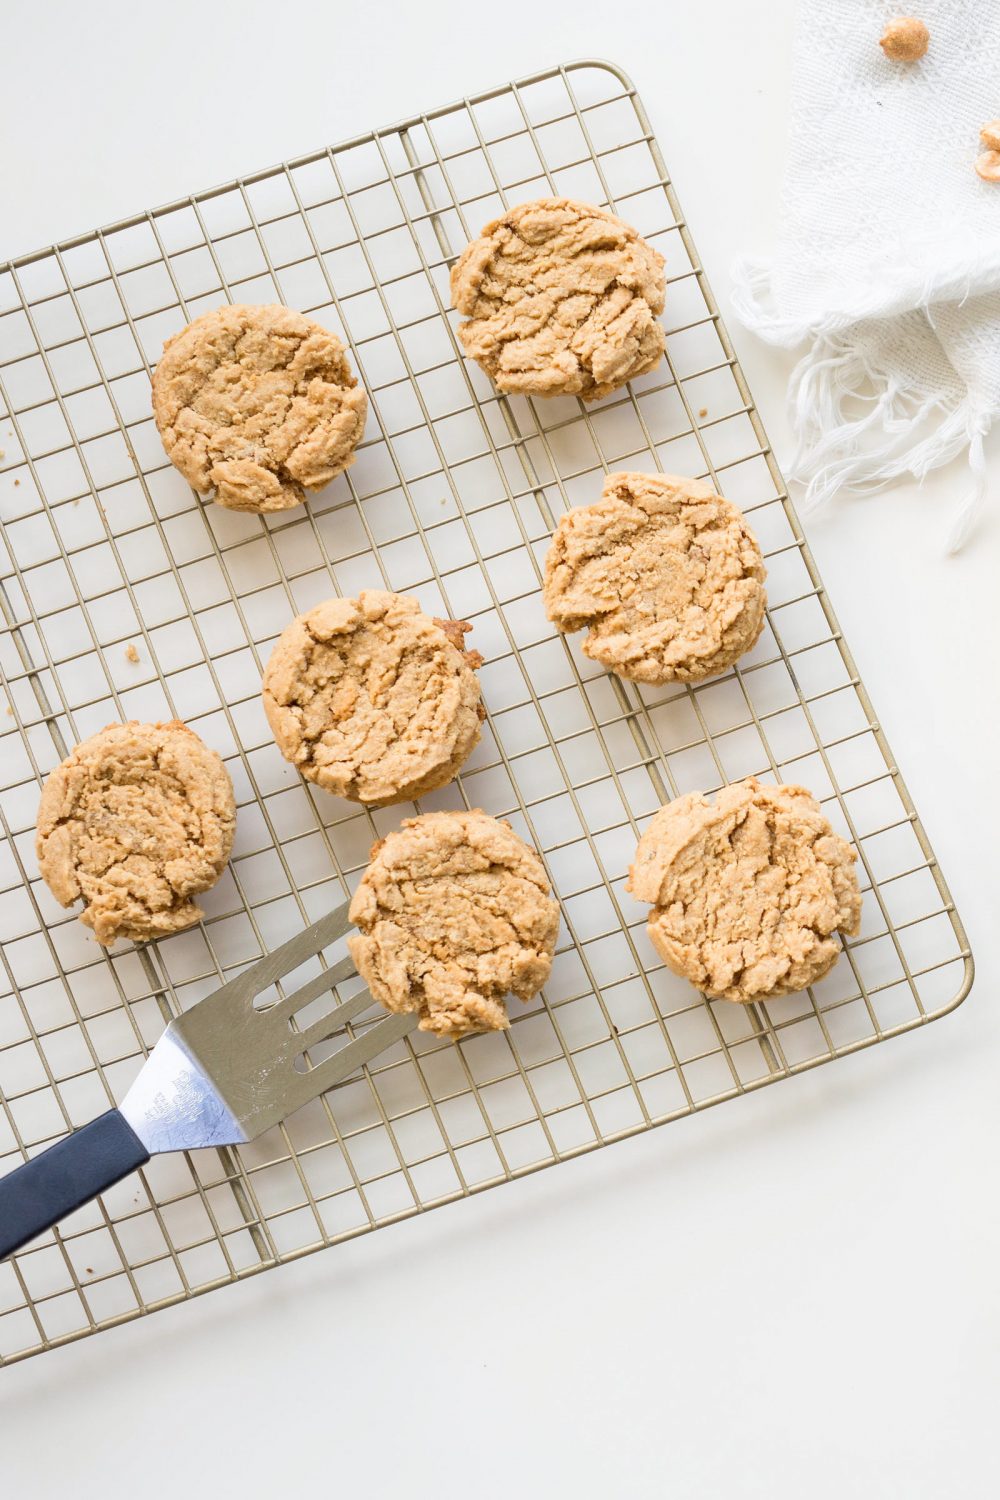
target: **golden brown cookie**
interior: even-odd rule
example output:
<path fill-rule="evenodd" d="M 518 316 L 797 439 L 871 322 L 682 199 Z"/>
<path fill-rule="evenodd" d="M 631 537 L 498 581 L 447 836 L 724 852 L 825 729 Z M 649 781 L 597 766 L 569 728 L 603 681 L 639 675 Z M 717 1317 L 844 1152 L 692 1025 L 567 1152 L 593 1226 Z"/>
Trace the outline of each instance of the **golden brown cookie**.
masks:
<path fill-rule="evenodd" d="M 331 599 L 291 621 L 275 645 L 262 682 L 265 712 L 280 751 L 307 778 L 334 794 L 373 806 L 413 799 L 451 781 L 478 741 L 483 714 L 476 672 L 482 658 L 461 647 L 465 623 L 434 620 L 422 613 L 415 598 L 369 589 L 356 599 Z"/>
<path fill-rule="evenodd" d="M 192 487 L 231 509 L 262 512 L 279 511 L 302 503 L 306 491 L 320 490 L 351 464 L 366 421 L 367 396 L 355 379 L 340 340 L 327 329 L 285 306 L 223 306 L 201 316 L 167 342 L 151 382 L 154 418 L 168 456 Z"/>
<path fill-rule="evenodd" d="M 654 906 L 648 920 L 649 936 L 668 967 L 711 997 L 747 1003 L 800 990 L 824 977 L 840 953 L 837 930 L 854 935 L 860 926 L 861 898 L 854 869 L 856 853 L 833 829 L 809 791 L 796 785 L 766 785 L 750 778 L 720 789 L 713 806 L 702 793 L 685 794 L 659 810 L 641 838 L 625 889 Z"/>
<path fill-rule="evenodd" d="M 579 394 L 586 402 L 601 398 L 660 363 L 665 343 L 664 330 L 656 320 L 664 305 L 664 258 L 625 223 L 604 209 L 556 197 L 520 204 L 485 226 L 480 238 L 468 245 L 451 270 L 452 305 L 467 319 L 457 329 L 467 354 L 479 363 L 501 391 L 545 396 Z"/>
<path fill-rule="evenodd" d="M 673 476 L 620 473 L 607 476 L 600 502 L 570 510 L 560 518 L 545 563 L 544 604 L 548 617 L 564 634 L 587 628 L 583 652 L 622 677 L 653 684 L 703 679 L 726 669 L 754 645 L 763 627 L 766 598 L 764 587 L 765 570 L 759 546 L 740 510 L 701 482 Z"/>
<path fill-rule="evenodd" d="M 110 725 L 82 743 L 49 775 L 43 788 L 37 821 L 36 848 L 41 874 L 58 901 L 65 907 L 82 898 L 86 904 L 80 919 L 93 928 L 98 941 L 109 946 L 122 937 L 140 940 L 174 933 L 198 921 L 202 913 L 190 898 L 215 884 L 229 857 L 235 826 L 235 805 L 231 781 L 220 757 L 182 722 L 148 724 L 133 722 Z"/>
<path fill-rule="evenodd" d="M 480 811 L 434 813 L 408 820 L 372 849 L 371 862 L 351 902 L 349 916 L 362 931 L 348 940 L 351 956 L 375 999 L 394 1012 L 419 1013 L 419 1029 L 454 1038 L 509 1026 L 504 997 L 509 991 L 526 1001 L 540 989 L 549 975 L 560 915 L 539 856 L 508 825 Z"/>

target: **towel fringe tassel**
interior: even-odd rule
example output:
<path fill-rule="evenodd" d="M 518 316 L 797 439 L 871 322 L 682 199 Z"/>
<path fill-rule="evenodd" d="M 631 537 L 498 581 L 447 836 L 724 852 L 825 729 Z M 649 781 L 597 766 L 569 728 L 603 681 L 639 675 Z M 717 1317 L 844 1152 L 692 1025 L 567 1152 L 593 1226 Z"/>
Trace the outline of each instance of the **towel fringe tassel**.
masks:
<path fill-rule="evenodd" d="M 951 554 L 959 550 L 967 539 L 988 493 L 983 442 L 990 425 L 990 413 L 968 395 L 941 396 L 901 381 L 893 371 L 880 367 L 852 340 L 849 328 L 832 328 L 807 330 L 815 341 L 792 372 L 788 394 L 790 421 L 798 444 L 785 469 L 787 478 L 805 485 L 802 512 L 818 509 L 842 489 L 870 494 L 908 474 L 918 479 L 966 452 L 972 480 L 954 515 L 944 543 Z M 788 346 L 801 340 L 804 333 L 764 308 L 770 284 L 766 263 L 744 260 L 735 267 L 734 306 L 743 323 L 772 342 Z"/>

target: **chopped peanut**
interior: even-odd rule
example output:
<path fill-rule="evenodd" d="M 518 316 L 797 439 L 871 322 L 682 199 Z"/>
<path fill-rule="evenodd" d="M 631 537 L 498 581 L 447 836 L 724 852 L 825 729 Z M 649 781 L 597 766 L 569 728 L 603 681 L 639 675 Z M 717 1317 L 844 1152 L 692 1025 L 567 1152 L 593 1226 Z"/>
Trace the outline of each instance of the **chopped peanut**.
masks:
<path fill-rule="evenodd" d="M 994 150 L 986 150 L 977 157 L 974 164 L 976 172 L 984 181 L 993 182 L 1000 181 L 1000 151 Z"/>
<path fill-rule="evenodd" d="M 927 51 L 929 42 L 929 32 L 925 22 L 913 17 L 897 16 L 888 22 L 879 43 L 885 55 L 891 59 L 905 61 L 915 61 L 923 57 Z"/>

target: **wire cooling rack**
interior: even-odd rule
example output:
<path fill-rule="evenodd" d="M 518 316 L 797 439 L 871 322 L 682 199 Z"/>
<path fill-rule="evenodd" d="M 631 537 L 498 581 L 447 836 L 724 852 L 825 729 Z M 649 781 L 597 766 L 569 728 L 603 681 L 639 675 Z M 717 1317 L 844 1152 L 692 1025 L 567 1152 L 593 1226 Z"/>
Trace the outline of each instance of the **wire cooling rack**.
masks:
<path fill-rule="evenodd" d="M 371 843 L 413 809 L 366 812 L 303 783 L 273 746 L 258 691 L 269 648 L 290 617 L 331 595 L 373 586 L 413 592 L 427 612 L 471 620 L 489 718 L 480 745 L 456 784 L 420 801 L 420 809 L 474 805 L 506 818 L 542 851 L 563 909 L 559 948 L 545 996 L 512 1010 L 512 1029 L 452 1045 L 418 1034 L 248 1147 L 158 1158 L 0 1268 L 0 1361 L 13 1361 L 721 1101 L 923 1024 L 956 1006 L 971 987 L 972 957 L 949 895 L 822 589 L 634 87 L 615 66 L 588 61 L 554 69 L 27 256 L 0 270 L 0 512 L 3 516 L 0 891 L 0 1173 L 120 1099 L 168 1019 L 337 901 L 358 882 Z M 859 854 L 864 926 L 830 976 L 808 992 L 750 1007 L 706 1002 L 662 967 L 623 883 L 639 832 L 661 801 L 751 774 L 806 783 Z M 626 468 L 707 476 L 748 513 L 768 559 L 769 623 L 739 667 L 701 686 L 648 689 L 608 676 L 552 630 L 540 603 L 541 566 L 554 521 L 566 506 L 596 500 L 605 471 Z M 40 883 L 32 845 L 40 781 L 75 743 L 113 720 L 183 718 L 226 758 L 240 803 L 234 857 L 197 928 L 155 944 L 104 953 Z M 301 509 L 262 519 L 199 502 L 166 460 L 150 416 L 149 375 L 167 336 L 224 299 L 299 307 L 344 336 L 371 400 L 367 433 L 354 468 Z M 552 193 L 610 205 L 665 254 L 667 357 L 659 369 L 601 404 L 504 398 L 459 353 L 447 287 L 453 257 L 505 204 Z"/>

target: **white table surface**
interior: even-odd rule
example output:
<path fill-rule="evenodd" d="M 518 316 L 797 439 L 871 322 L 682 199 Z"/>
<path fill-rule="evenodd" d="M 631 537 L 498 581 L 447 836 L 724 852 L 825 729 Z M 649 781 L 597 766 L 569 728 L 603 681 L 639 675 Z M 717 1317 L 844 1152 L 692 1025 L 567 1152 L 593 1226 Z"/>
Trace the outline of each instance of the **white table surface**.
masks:
<path fill-rule="evenodd" d="M 998 1154 L 1000 1140 L 997 779 L 1000 540 L 1000 447 L 993 445 L 993 505 L 964 555 L 946 559 L 940 547 L 947 511 L 965 480 L 959 467 L 873 499 L 842 501 L 807 526 L 821 571 L 970 932 L 979 980 L 958 1014 L 923 1031 L 692 1119 L 5 1371 L 0 1377 L 0 1488 L 12 1497 L 241 1496 L 312 1493 L 425 1496 L 694 1497 L 991 1497 L 1000 1492 L 995 1413 L 1000 1392 Z M 483 9 L 446 0 L 391 6 L 295 0 L 172 0 L 167 4 L 6 0 L 0 37 L 0 258 L 565 59 L 606 54 L 630 71 L 643 95 L 722 307 L 735 250 L 766 250 L 773 236 L 787 115 L 792 0 L 640 0 L 635 4 L 509 0 Z M 783 400 L 790 361 L 730 326 L 779 458 L 787 439 Z"/>

